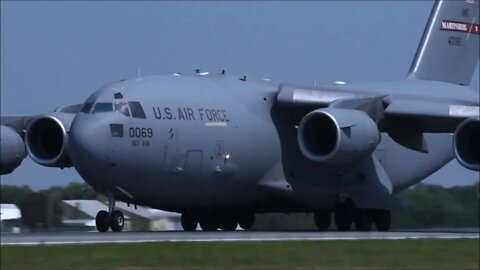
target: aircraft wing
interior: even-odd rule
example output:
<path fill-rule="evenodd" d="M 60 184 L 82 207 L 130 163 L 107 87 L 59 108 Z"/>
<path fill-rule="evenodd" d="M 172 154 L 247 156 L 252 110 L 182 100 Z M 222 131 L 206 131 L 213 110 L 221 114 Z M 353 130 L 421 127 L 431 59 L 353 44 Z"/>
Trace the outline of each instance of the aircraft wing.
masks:
<path fill-rule="evenodd" d="M 399 122 L 406 122 L 410 124 L 414 124 L 417 128 L 423 132 L 430 133 L 453 133 L 458 125 L 467 118 L 474 117 L 478 117 L 480 113 L 478 106 L 451 103 L 407 100 L 396 100 L 390 101 L 388 97 L 386 101 L 388 105 L 385 109 L 386 120 L 399 124 Z"/>
<path fill-rule="evenodd" d="M 467 168 L 478 170 L 478 165 L 470 165 L 477 163 L 477 155 L 475 155 L 475 139 L 478 135 L 480 120 L 479 102 L 475 100 L 474 95 L 461 99 L 451 95 L 435 99 L 421 94 L 425 88 L 429 91 L 438 90 L 434 87 L 426 87 L 420 83 L 412 80 L 402 84 L 388 84 L 380 88 L 373 84 L 366 84 L 362 86 L 340 87 L 309 88 L 286 85 L 281 86 L 277 99 L 277 105 L 296 110 L 300 110 L 300 114 L 306 115 L 315 110 L 342 109 L 361 111 L 366 113 L 375 123 L 379 131 L 387 134 L 397 143 L 407 148 L 424 153 L 429 153 L 429 148 L 424 137 L 424 133 L 454 133 L 454 147 L 457 160 Z M 459 91 L 468 92 L 464 86 L 448 84 L 442 86 L 452 93 Z M 347 124 L 354 127 L 356 124 Z M 465 158 L 472 161 L 468 163 Z M 402 87 L 395 89 L 398 85 Z"/>
<path fill-rule="evenodd" d="M 337 100 L 357 98 L 367 96 L 347 91 L 340 91 L 339 89 L 331 88 L 314 88 L 316 87 L 309 88 L 301 86 L 298 87 L 293 85 L 288 85 L 284 84 L 279 87 L 281 88 L 277 97 L 277 104 L 284 106 L 288 106 L 299 107 L 310 106 L 318 108 L 323 107 L 327 107 L 331 103 Z"/>
<path fill-rule="evenodd" d="M 31 116 L 0 116 L 0 132 L 1 150 L 2 148 L 0 163 L 0 174 L 8 174 L 14 171 L 21 163 L 26 156 L 25 134 L 27 128 L 31 122 L 46 115 L 35 115 Z M 52 115 L 69 115 L 69 117 L 64 117 L 64 119 L 68 119 L 69 125 L 75 114 L 79 112 L 82 105 L 80 103 L 75 105 L 63 106 L 57 108 Z"/>
<path fill-rule="evenodd" d="M 313 88 L 297 87 L 283 84 L 277 97 L 277 103 L 282 106 L 303 108 L 307 109 L 314 108 L 316 109 L 329 107 L 360 110 L 367 113 L 378 123 L 380 131 L 387 132 L 394 126 L 407 127 L 415 126 L 416 131 L 423 133 L 453 133 L 458 125 L 464 120 L 471 117 L 478 117 L 480 113 L 479 106 L 462 104 L 458 102 L 432 101 L 410 97 L 406 98 L 402 96 L 378 93 L 377 91 L 357 91 L 354 89 L 341 89 L 333 87 L 319 88 Z"/>
<path fill-rule="evenodd" d="M 29 121 L 32 117 L 30 116 L 3 116 L 1 117 L 0 118 L 0 122 L 1 126 L 7 126 L 11 128 L 17 132 L 18 134 L 22 134 L 24 132 Z"/>
<path fill-rule="evenodd" d="M 7 126 L 13 129 L 18 133 L 20 134 L 25 131 L 25 130 L 28 125 L 29 121 L 38 116 L 32 115 L 34 116 L 1 116 L 0 119 L 0 125 L 5 126 Z M 83 104 L 76 104 L 72 105 L 60 106 L 55 109 L 54 112 L 72 114 L 76 114 L 80 111 Z"/>

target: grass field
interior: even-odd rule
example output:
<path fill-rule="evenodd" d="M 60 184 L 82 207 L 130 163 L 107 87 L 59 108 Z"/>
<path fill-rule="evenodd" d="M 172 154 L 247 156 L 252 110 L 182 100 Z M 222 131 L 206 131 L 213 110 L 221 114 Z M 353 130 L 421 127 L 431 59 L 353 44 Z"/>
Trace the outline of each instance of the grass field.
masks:
<path fill-rule="evenodd" d="M 52 269 L 133 269 L 137 270 L 148 269 L 310 269 L 363 269 L 479 269 L 479 239 L 454 239 L 450 240 L 377 240 L 355 241 L 292 241 L 270 242 L 188 242 L 129 244 L 62 245 L 48 246 L 1 246 L 1 269 Z"/>

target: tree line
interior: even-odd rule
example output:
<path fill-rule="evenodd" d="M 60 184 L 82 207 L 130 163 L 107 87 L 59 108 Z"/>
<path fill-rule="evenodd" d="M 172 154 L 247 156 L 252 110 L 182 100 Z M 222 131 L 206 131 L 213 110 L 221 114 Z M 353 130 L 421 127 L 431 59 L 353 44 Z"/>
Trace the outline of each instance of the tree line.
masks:
<path fill-rule="evenodd" d="M 404 191 L 397 195 L 406 205 L 409 210 L 393 213 L 393 229 L 440 228 L 455 227 L 479 227 L 479 202 L 480 196 L 479 183 L 468 186 L 445 188 L 441 186 L 428 184 L 419 184 L 410 189 Z M 64 187 L 53 187 L 44 190 L 34 191 L 27 186 L 0 185 L 0 203 L 17 204 L 22 214 L 22 221 L 28 228 L 43 227 L 52 227 L 61 226 L 62 210 L 60 206 L 60 200 L 95 199 L 105 201 L 105 197 L 96 193 L 85 183 L 74 182 Z M 257 214 L 254 229 L 267 230 L 315 230 L 312 214 L 298 213 L 294 214 Z"/>
<path fill-rule="evenodd" d="M 469 186 L 462 186 L 447 188 L 438 185 L 426 184 L 421 183 L 396 195 L 400 199 L 405 203 L 408 210 L 392 213 L 392 229 L 409 229 L 430 228 L 479 227 L 479 217 L 480 213 L 479 206 L 480 195 L 479 182 Z M 272 229 L 295 230 L 316 230 L 312 214 L 296 213 L 298 214 L 269 214 L 257 215 L 254 228 L 262 230 Z"/>
<path fill-rule="evenodd" d="M 59 203 L 63 200 L 76 200 L 83 199 L 87 200 L 100 199 L 104 197 L 92 191 L 90 187 L 85 183 L 74 182 L 64 187 L 55 186 L 48 189 L 37 191 L 33 191 L 27 186 L 0 185 L 0 202 L 3 204 L 14 204 L 20 209 L 22 217 L 23 224 L 30 229 L 58 227 L 62 226 L 62 209 Z"/>

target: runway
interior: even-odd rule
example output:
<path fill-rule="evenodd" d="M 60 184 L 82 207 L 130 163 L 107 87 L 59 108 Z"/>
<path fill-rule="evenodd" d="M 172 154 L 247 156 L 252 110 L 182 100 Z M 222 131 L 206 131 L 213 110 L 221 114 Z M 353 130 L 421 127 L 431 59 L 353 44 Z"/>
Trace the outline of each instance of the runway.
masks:
<path fill-rule="evenodd" d="M 479 238 L 479 231 L 464 231 L 460 232 L 444 231 L 387 232 L 294 232 L 286 231 L 282 232 L 248 231 L 241 231 L 225 232 L 221 231 L 213 232 L 194 231 L 196 232 L 172 231 L 163 231 L 161 232 L 124 232 L 116 233 L 110 232 L 106 233 L 90 232 L 59 232 L 37 233 L 24 233 L 20 234 L 6 233 L 2 233 L 0 240 L 2 246 L 7 245 L 48 245 L 71 244 L 125 243 L 166 242 L 207 242 L 250 241 L 283 241 L 302 240 L 315 241 L 338 240 L 376 240 L 427 239 L 442 239 Z"/>

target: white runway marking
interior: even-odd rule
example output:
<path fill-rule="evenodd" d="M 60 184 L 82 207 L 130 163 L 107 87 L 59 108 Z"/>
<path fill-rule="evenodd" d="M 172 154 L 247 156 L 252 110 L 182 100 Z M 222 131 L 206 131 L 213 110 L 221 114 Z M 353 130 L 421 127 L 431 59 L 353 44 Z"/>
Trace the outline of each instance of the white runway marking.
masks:
<path fill-rule="evenodd" d="M 226 242 L 249 241 L 321 241 L 344 240 L 354 241 L 355 240 L 393 240 L 416 239 L 479 239 L 479 232 L 257 232 L 248 232 L 244 231 L 230 232 L 191 232 L 175 231 L 173 232 L 132 232 L 114 233 L 110 232 L 106 233 L 88 232 L 35 233 L 17 234 L 1 234 L 1 245 L 53 245 L 76 244 L 126 243 L 176 242 Z"/>

